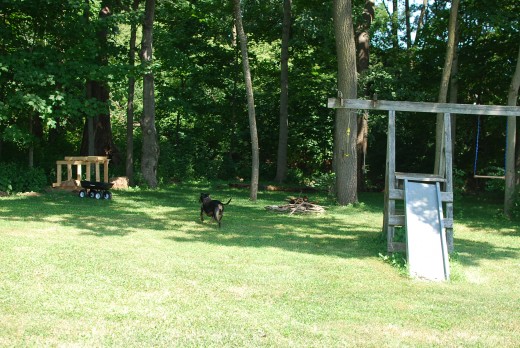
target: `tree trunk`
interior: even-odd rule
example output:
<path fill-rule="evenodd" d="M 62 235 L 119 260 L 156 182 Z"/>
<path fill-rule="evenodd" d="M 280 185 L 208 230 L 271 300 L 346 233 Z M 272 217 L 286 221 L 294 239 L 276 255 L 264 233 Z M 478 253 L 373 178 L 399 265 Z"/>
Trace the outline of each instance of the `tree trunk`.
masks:
<path fill-rule="evenodd" d="M 458 49 L 457 49 L 459 41 L 459 26 L 457 21 L 455 36 L 454 51 L 452 65 L 450 81 L 449 92 L 449 103 L 458 103 L 458 93 L 459 87 L 458 78 Z M 453 163 L 455 162 L 455 158 L 456 150 L 455 152 L 456 140 L 456 126 L 457 114 L 451 114 L 451 128 L 452 150 L 452 159 Z"/>
<path fill-rule="evenodd" d="M 120 163 L 120 154 L 113 140 L 110 116 L 110 110 L 108 106 L 109 98 L 109 87 L 106 81 L 89 81 L 87 84 L 87 95 L 97 100 L 105 105 L 104 111 L 92 118 L 88 118 L 85 123 L 82 143 L 81 148 L 81 154 L 86 155 L 109 156 L 114 164 Z M 99 17 L 103 25 L 97 34 L 98 46 L 98 55 L 97 60 L 101 66 L 108 66 L 108 50 L 107 46 L 108 38 L 108 23 L 105 19 L 111 15 L 110 9 L 106 6 L 99 11 Z M 87 11 L 86 16 L 89 16 Z"/>
<path fill-rule="evenodd" d="M 428 4 L 428 0 L 423 0 L 423 5 L 421 8 L 420 16 L 419 18 L 414 41 L 414 46 L 417 44 L 419 35 L 420 35 L 421 30 L 424 25 L 424 20 L 427 9 Z"/>
<path fill-rule="evenodd" d="M 154 83 L 154 77 L 152 69 L 152 55 L 153 27 L 155 7 L 155 0 L 146 0 L 145 5 L 145 13 L 143 25 L 142 46 L 140 54 L 142 64 L 144 68 L 143 91 L 143 113 L 140 124 L 142 131 L 143 142 L 142 147 L 141 169 L 145 182 L 152 188 L 156 188 L 158 183 L 157 178 L 157 173 L 159 150 L 158 137 L 155 122 L 155 106 Z"/>
<path fill-rule="evenodd" d="M 33 168 L 34 164 L 34 141 L 31 141 L 30 145 L 29 143 L 28 156 L 28 166 L 31 168 Z M 29 133 L 32 137 L 33 135 L 33 118 L 32 114 L 29 118 Z"/>
<path fill-rule="evenodd" d="M 406 33 L 406 41 L 407 49 L 410 49 L 412 44 L 411 41 L 411 35 L 410 10 L 409 0 L 405 0 L 405 13 Z"/>
<path fill-rule="evenodd" d="M 370 39 L 369 32 L 375 13 L 374 9 L 375 5 L 375 0 L 366 0 L 363 15 L 363 22 L 358 28 L 357 38 L 356 42 L 357 48 L 357 70 L 360 76 L 369 69 L 370 53 Z M 365 171 L 366 173 L 365 161 L 368 145 L 368 122 L 369 112 L 365 109 L 362 114 L 358 116 L 357 147 L 357 170 L 358 190 L 364 190 L 365 186 Z M 364 97 L 369 97 L 368 91 L 363 91 Z"/>
<path fill-rule="evenodd" d="M 280 103 L 279 136 L 277 164 L 277 171 L 275 179 L 276 182 L 281 183 L 286 180 L 287 174 L 287 158 L 288 136 L 288 75 L 289 45 L 291 22 L 291 10 L 292 0 L 284 0 L 284 9 L 281 54 L 281 84 Z"/>
<path fill-rule="evenodd" d="M 333 164 L 336 176 L 335 189 L 336 196 L 339 204 L 344 205 L 357 202 L 357 155 L 356 150 L 357 128 L 357 116 L 355 111 L 341 108 L 342 109 L 336 109 Z M 357 85 L 356 54 L 352 16 L 352 5 L 351 0 L 334 0 L 334 11 L 333 11 L 338 70 L 338 91 L 341 97 L 346 98 L 353 99 L 357 98 Z"/>
<path fill-rule="evenodd" d="M 133 142 L 133 137 L 134 107 L 135 85 L 135 79 L 133 74 L 133 70 L 135 65 L 137 24 L 132 21 L 131 26 L 129 49 L 129 64 L 131 71 L 129 78 L 128 85 L 127 115 L 127 122 L 126 127 L 127 133 L 126 166 L 126 174 L 130 186 L 134 186 L 134 162 L 133 153 L 134 149 Z M 140 0 L 134 0 L 132 6 L 132 10 L 134 13 L 138 10 Z"/>
<path fill-rule="evenodd" d="M 393 8 L 392 17 L 391 15 L 392 36 L 392 45 L 394 49 L 398 49 L 399 47 L 399 40 L 398 36 L 399 30 L 399 26 L 398 5 L 398 0 L 392 0 Z"/>
<path fill-rule="evenodd" d="M 454 54 L 456 48 L 455 45 L 455 34 L 457 27 L 456 23 L 457 19 L 459 0 L 453 0 L 450 11 L 448 34 L 448 40 L 444 65 L 438 98 L 438 103 L 446 103 L 447 99 L 449 82 L 451 73 Z M 443 171 L 444 163 L 442 163 L 442 153 L 444 138 L 443 134 L 444 126 L 444 114 L 438 114 L 436 124 L 436 145 L 435 158 L 434 173 L 439 174 Z"/>
<path fill-rule="evenodd" d="M 515 196 L 515 185 L 516 177 L 515 159 L 516 137 L 516 117 L 511 116 L 507 118 L 507 135 L 506 158 L 506 171 L 505 175 L 506 179 L 505 191 L 504 210 L 506 216 L 510 217 L 514 206 Z M 520 86 L 520 46 L 519 49 L 515 71 L 512 78 L 508 94 L 508 106 L 517 106 L 518 94 Z"/>
<path fill-rule="evenodd" d="M 250 132 L 251 136 L 252 156 L 252 170 L 250 190 L 250 199 L 256 203 L 257 198 L 259 177 L 259 144 L 256 124 L 256 120 L 254 98 L 252 82 L 248 57 L 247 44 L 247 39 L 242 22 L 242 16 L 240 6 L 240 0 L 234 0 L 234 5 L 235 23 L 239 38 L 242 56 L 243 69 L 245 81 L 248 109 Z"/>

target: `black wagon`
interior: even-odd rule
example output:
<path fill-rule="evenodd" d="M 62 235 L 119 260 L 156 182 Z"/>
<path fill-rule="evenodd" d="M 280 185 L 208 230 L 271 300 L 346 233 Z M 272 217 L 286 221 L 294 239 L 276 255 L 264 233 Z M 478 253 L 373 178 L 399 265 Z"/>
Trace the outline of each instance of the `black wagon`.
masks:
<path fill-rule="evenodd" d="M 100 199 L 102 198 L 107 200 L 112 198 L 112 194 L 109 190 L 113 185 L 113 183 L 100 182 L 92 181 L 80 181 L 82 189 L 79 192 L 79 197 L 83 198 L 87 197 L 91 198 Z"/>

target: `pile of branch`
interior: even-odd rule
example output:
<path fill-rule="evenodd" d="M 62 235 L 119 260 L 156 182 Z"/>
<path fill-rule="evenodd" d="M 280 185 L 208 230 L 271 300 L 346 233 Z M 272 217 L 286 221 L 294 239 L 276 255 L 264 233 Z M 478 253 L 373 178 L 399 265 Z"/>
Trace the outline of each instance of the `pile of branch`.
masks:
<path fill-rule="evenodd" d="M 315 202 L 309 202 L 308 198 L 305 195 L 304 197 L 292 198 L 288 198 L 288 204 L 282 205 L 278 205 L 266 206 L 265 209 L 271 211 L 283 213 L 289 213 L 289 215 L 296 214 L 323 213 L 325 212 L 325 208 L 319 205 Z"/>

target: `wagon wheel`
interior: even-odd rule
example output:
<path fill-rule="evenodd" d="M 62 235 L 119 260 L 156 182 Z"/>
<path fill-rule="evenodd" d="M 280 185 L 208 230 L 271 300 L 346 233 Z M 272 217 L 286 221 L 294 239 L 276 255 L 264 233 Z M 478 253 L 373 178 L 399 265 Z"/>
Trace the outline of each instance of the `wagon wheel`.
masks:
<path fill-rule="evenodd" d="M 87 191 L 84 189 L 83 189 L 79 191 L 79 197 L 81 198 L 85 198 L 87 195 Z"/>
<path fill-rule="evenodd" d="M 94 197 L 95 195 L 95 198 L 99 200 L 100 199 L 102 195 L 101 192 L 96 191 Z"/>
<path fill-rule="evenodd" d="M 104 191 L 103 196 L 103 198 L 107 200 L 112 198 L 112 196 L 111 192 L 107 191 Z"/>
<path fill-rule="evenodd" d="M 89 193 L 89 197 L 91 198 L 95 198 L 95 196 L 97 192 L 94 190 L 90 190 Z"/>

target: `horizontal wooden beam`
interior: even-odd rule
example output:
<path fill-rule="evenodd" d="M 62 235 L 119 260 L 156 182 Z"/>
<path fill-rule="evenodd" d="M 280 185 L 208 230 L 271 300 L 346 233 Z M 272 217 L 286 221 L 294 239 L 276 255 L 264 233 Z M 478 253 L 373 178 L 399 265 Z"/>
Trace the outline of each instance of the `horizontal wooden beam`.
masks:
<path fill-rule="evenodd" d="M 520 107 L 516 106 L 477 105 L 467 104 L 436 103 L 422 102 L 389 101 L 381 100 L 342 99 L 342 98 L 328 98 L 328 108 L 362 109 L 367 110 L 388 110 L 411 112 L 436 113 L 466 114 L 477 115 L 508 116 L 520 116 Z"/>
<path fill-rule="evenodd" d="M 393 242 L 387 245 L 387 251 L 391 253 L 398 252 L 406 252 L 406 243 L 398 242 Z"/>
<path fill-rule="evenodd" d="M 405 226 L 406 222 L 406 218 L 405 215 L 390 215 L 388 219 L 388 225 L 391 226 Z M 443 218 L 443 227 L 446 228 L 453 228 L 453 224 L 454 222 L 453 218 Z"/>
<path fill-rule="evenodd" d="M 390 189 L 389 194 L 389 199 L 392 200 L 404 200 L 404 190 L 400 189 Z M 441 200 L 442 202 L 453 203 L 453 193 L 451 192 L 441 192 Z"/>

